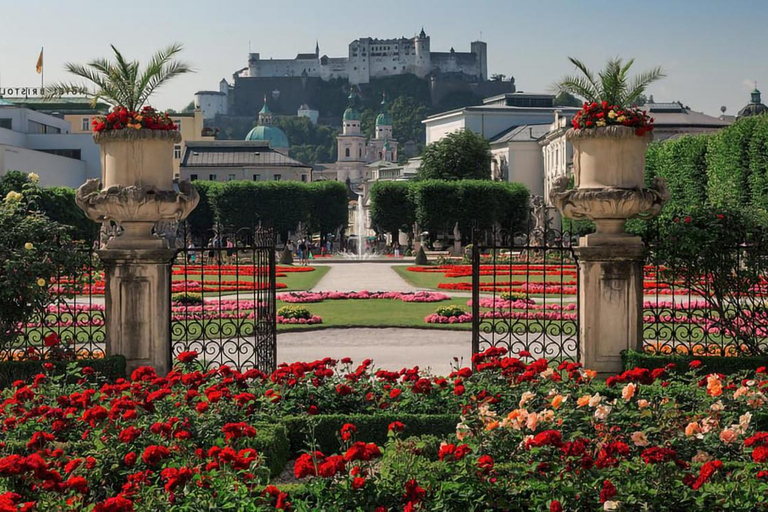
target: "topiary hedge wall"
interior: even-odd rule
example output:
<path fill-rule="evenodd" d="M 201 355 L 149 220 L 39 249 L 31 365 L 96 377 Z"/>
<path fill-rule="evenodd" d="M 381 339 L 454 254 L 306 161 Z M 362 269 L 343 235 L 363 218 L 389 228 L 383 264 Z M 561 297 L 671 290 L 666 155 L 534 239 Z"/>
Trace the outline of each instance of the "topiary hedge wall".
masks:
<path fill-rule="evenodd" d="M 338 226 L 345 228 L 347 223 L 348 201 L 344 184 L 337 182 L 304 183 L 300 182 L 261 182 L 233 181 L 222 183 L 195 180 L 194 184 L 200 195 L 200 203 L 188 218 L 188 225 L 194 237 L 201 238 L 211 237 L 211 227 L 217 224 L 236 229 L 264 224 L 272 225 L 285 241 L 288 231 L 294 231 L 300 221 L 310 231 L 323 234 L 335 231 Z"/>
<path fill-rule="evenodd" d="M 412 223 L 412 219 L 419 223 L 419 228 L 434 233 L 441 231 L 451 231 L 458 221 L 460 231 L 468 238 L 475 222 L 480 229 L 489 229 L 496 223 L 511 229 L 522 229 L 526 219 L 529 201 L 529 190 L 521 184 L 480 180 L 426 180 L 422 181 L 378 183 L 371 190 L 371 216 L 374 227 L 381 232 L 391 233 Z"/>

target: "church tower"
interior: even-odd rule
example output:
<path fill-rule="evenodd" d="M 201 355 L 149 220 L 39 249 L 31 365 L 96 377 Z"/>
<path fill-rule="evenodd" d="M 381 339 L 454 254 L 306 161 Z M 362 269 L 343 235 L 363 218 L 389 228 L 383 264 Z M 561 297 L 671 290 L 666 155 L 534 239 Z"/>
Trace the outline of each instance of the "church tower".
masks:
<path fill-rule="evenodd" d="M 393 121 L 386 98 L 386 94 L 383 93 L 380 112 L 377 117 L 375 123 L 375 137 L 370 143 L 374 161 L 381 160 L 397 162 L 397 143 L 393 138 Z"/>
<path fill-rule="evenodd" d="M 349 102 L 348 107 L 343 113 L 342 128 L 342 133 L 337 136 L 337 143 L 338 151 L 337 162 L 354 162 L 365 161 L 366 156 L 365 147 L 365 138 L 361 133 L 361 118 L 360 113 L 357 109 L 357 97 L 353 89 L 348 98 Z"/>

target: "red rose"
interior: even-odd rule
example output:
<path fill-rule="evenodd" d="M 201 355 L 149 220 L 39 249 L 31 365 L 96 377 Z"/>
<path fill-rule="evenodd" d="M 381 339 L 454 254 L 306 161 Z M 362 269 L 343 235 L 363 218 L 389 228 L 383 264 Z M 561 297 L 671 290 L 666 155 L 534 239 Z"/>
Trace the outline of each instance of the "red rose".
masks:
<path fill-rule="evenodd" d="M 126 498 L 119 496 L 115 497 L 109 498 L 103 502 L 96 505 L 92 512 L 134 512 L 133 502 Z"/>
<path fill-rule="evenodd" d="M 56 346 L 60 344 L 61 340 L 60 336 L 57 333 L 53 332 L 44 337 L 44 343 L 46 347 L 52 347 Z"/>
<path fill-rule="evenodd" d="M 352 488 L 356 490 L 362 489 L 365 486 L 366 480 L 364 477 L 355 477 L 353 480 L 352 484 Z"/>
<path fill-rule="evenodd" d="M 600 504 L 610 500 L 617 494 L 617 490 L 610 480 L 606 479 L 603 483 L 603 487 L 600 493 Z"/>
<path fill-rule="evenodd" d="M 389 424 L 388 429 L 391 432 L 403 432 L 405 427 L 403 423 L 399 421 L 396 421 Z"/>
<path fill-rule="evenodd" d="M 167 447 L 155 445 L 151 445 L 145 449 L 142 455 L 142 461 L 146 464 L 150 466 L 155 466 L 159 464 L 163 460 L 170 457 L 170 452 Z"/>
<path fill-rule="evenodd" d="M 138 457 L 136 453 L 134 452 L 130 452 L 125 455 L 125 456 L 123 460 L 124 464 L 129 467 L 133 467 L 134 466 L 136 462 Z"/>
<path fill-rule="evenodd" d="M 696 369 L 702 366 L 702 362 L 699 360 L 694 360 L 689 363 L 689 367 L 692 369 Z"/>
<path fill-rule="evenodd" d="M 563 508 L 560 502 L 556 500 L 553 500 L 550 504 L 550 512 L 563 512 Z"/>
<path fill-rule="evenodd" d="M 316 405 L 310 405 L 307 411 L 307 414 L 310 415 L 315 415 L 319 414 L 319 411 Z"/>
<path fill-rule="evenodd" d="M 178 354 L 177 360 L 183 363 L 189 363 L 196 360 L 199 354 L 195 351 L 185 351 Z"/>

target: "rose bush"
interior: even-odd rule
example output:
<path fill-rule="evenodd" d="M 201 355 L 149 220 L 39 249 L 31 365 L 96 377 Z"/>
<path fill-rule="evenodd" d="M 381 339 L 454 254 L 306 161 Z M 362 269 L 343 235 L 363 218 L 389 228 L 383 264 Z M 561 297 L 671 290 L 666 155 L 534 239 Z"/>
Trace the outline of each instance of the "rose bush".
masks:
<path fill-rule="evenodd" d="M 179 365 L 165 377 L 148 368 L 137 368 L 128 380 L 106 383 L 91 369 L 72 370 L 80 379 L 75 383 L 46 374 L 46 365 L 31 382 L 18 382 L 2 392 L 0 470 L 0 510 L 97 510 L 101 511 L 204 510 L 322 510 L 682 510 L 760 510 L 768 504 L 768 376 L 765 369 L 728 376 L 702 373 L 695 360 L 685 372 L 672 374 L 669 368 L 631 370 L 602 381 L 576 363 L 549 364 L 526 353 L 507 358 L 504 349 L 492 348 L 472 358 L 476 368 L 458 368 L 447 377 L 435 377 L 414 369 L 376 370 L 369 359 L 356 367 L 349 359 L 283 364 L 269 376 L 257 370 L 239 372 L 226 367 L 202 372 L 192 351 L 178 354 Z M 268 443 L 258 440 L 261 431 L 287 417 L 304 416 L 311 423 L 317 414 L 361 414 L 374 417 L 384 411 L 393 414 L 454 412 L 462 416 L 452 436 L 410 438 L 408 421 L 392 421 L 389 441 L 382 446 L 371 443 L 352 422 L 339 426 L 340 453 L 329 453 L 314 448 L 311 433 L 305 451 L 298 454 L 292 472 L 305 484 L 299 488 L 270 482 Z"/>

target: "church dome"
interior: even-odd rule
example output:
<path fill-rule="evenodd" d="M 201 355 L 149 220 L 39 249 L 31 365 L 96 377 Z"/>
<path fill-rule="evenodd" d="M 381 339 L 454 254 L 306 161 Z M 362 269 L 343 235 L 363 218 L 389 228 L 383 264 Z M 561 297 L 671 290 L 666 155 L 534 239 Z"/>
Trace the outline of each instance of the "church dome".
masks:
<path fill-rule="evenodd" d="M 343 121 L 359 121 L 361 120 L 360 113 L 355 109 L 351 107 L 349 107 L 344 111 L 343 116 Z"/>
<path fill-rule="evenodd" d="M 383 112 L 378 115 L 375 122 L 376 126 L 392 126 L 393 122 L 391 115 L 387 112 Z"/>
<path fill-rule="evenodd" d="M 255 127 L 249 132 L 245 138 L 248 141 L 268 141 L 271 148 L 289 148 L 289 142 L 287 137 L 283 131 L 278 127 L 269 125 L 265 126 L 260 125 Z"/>

